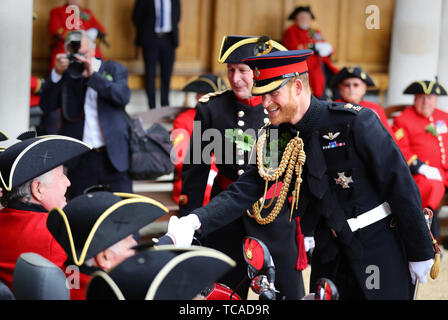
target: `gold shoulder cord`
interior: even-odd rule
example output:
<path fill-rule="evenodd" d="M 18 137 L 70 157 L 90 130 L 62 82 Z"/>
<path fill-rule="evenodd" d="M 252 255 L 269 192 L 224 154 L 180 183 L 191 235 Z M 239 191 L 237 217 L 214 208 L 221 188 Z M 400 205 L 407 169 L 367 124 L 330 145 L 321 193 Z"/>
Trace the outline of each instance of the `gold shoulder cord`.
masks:
<path fill-rule="evenodd" d="M 303 141 L 299 136 L 299 132 L 297 132 L 297 136 L 289 141 L 283 153 L 279 167 L 275 169 L 264 166 L 266 158 L 265 152 L 266 148 L 266 142 L 269 131 L 261 135 L 257 143 L 257 159 L 258 171 L 261 177 L 266 181 L 264 195 L 252 206 L 253 214 L 247 209 L 248 216 L 255 219 L 260 224 L 268 224 L 274 221 L 280 212 L 285 202 L 294 171 L 296 174 L 296 179 L 291 206 L 290 221 L 292 218 L 292 213 L 295 207 L 297 211 L 300 188 L 302 181 L 301 177 L 302 167 L 305 163 L 306 157 L 303 147 Z M 274 200 L 278 185 L 278 181 L 285 171 L 286 170 L 279 196 L 273 209 L 265 218 L 261 216 L 262 209 L 270 207 Z M 268 188 L 268 183 L 275 180 L 275 188 L 273 196 L 270 202 L 265 206 L 266 195 Z"/>

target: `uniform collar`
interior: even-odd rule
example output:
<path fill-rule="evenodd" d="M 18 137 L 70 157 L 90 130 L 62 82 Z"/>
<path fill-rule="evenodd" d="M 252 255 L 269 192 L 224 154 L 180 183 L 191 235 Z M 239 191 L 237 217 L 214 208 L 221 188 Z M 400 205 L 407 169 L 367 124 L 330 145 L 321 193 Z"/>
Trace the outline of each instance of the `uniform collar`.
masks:
<path fill-rule="evenodd" d="M 49 212 L 44 207 L 38 204 L 31 203 L 27 203 L 16 200 L 9 203 L 7 207 L 12 209 L 24 211 L 41 212 Z"/>
<path fill-rule="evenodd" d="M 303 117 L 297 124 L 296 124 L 292 126 L 300 132 L 300 133 L 304 133 L 309 132 L 315 129 L 317 125 L 319 118 L 319 113 L 321 109 L 321 107 L 318 99 L 312 95 L 310 101 L 310 105 Z"/>
<path fill-rule="evenodd" d="M 254 107 L 260 105 L 262 102 L 261 96 L 253 96 L 246 99 L 241 99 L 235 96 L 237 100 L 238 101 L 244 105 Z"/>

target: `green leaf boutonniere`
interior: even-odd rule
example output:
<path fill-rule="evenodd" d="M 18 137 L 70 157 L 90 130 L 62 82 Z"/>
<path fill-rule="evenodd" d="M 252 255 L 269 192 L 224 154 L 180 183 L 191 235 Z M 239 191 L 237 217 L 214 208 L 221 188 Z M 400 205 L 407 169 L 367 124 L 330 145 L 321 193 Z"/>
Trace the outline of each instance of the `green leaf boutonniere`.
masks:
<path fill-rule="evenodd" d="M 315 34 L 315 30 L 313 28 L 309 28 L 309 36 L 312 40 L 314 38 Z"/>
<path fill-rule="evenodd" d="M 101 75 L 101 76 L 109 81 L 113 81 L 114 80 L 112 76 L 113 75 L 108 74 L 107 72 L 103 71 Z"/>
<path fill-rule="evenodd" d="M 225 137 L 227 138 L 237 145 L 238 148 L 248 152 L 251 151 L 251 150 L 255 143 L 255 141 L 254 137 L 248 134 L 243 132 L 239 132 L 239 129 L 226 129 L 225 132 Z"/>
<path fill-rule="evenodd" d="M 425 127 L 425 131 L 431 134 L 435 137 L 437 137 L 437 132 L 435 126 L 431 123 Z"/>
<path fill-rule="evenodd" d="M 80 16 L 79 16 L 81 20 L 88 21 L 90 20 L 91 16 L 88 12 L 80 12 Z"/>

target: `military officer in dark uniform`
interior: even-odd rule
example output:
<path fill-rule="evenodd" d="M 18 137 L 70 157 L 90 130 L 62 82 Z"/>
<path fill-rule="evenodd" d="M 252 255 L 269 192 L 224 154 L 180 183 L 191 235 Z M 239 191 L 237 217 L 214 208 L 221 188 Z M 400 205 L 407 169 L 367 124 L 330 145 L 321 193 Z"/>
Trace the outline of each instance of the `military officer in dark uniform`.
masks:
<path fill-rule="evenodd" d="M 263 107 L 268 111 L 271 124 L 265 131 L 279 130 L 279 134 L 290 133 L 293 137 L 284 150 L 282 160 L 288 169 L 283 180 L 296 185 L 288 191 L 294 195 L 293 204 L 298 200 L 294 213 L 302 216 L 303 233 L 314 235 L 316 244 L 312 257 L 310 291 L 315 292 L 314 282 L 321 277 L 326 277 L 335 282 L 342 299 L 411 299 L 416 280 L 424 282 L 432 266 L 434 254 L 429 230 L 425 223 L 419 192 L 401 152 L 374 112 L 357 105 L 320 101 L 311 95 L 308 80 L 306 58 L 313 53 L 309 50 L 297 50 L 250 57 L 243 60 L 254 70 L 254 84 L 252 94 L 263 95 Z M 196 226 L 203 236 L 241 216 L 241 210 L 257 200 L 263 193 L 265 182 L 279 172 L 266 168 L 262 161 L 257 161 L 257 165 L 250 165 L 244 174 L 224 192 L 220 194 L 207 205 L 180 219 L 187 232 Z M 257 145 L 257 157 L 264 148 L 261 137 Z"/>
<path fill-rule="evenodd" d="M 203 96 L 199 101 L 189 151 L 184 161 L 182 172 L 183 185 L 179 202 L 181 215 L 185 215 L 202 206 L 204 191 L 206 187 L 210 165 L 210 143 L 206 137 L 208 133 L 216 133 L 222 141 L 214 151 L 218 173 L 214 181 L 211 198 L 222 192 L 245 172 L 252 145 L 247 141 L 254 140 L 259 128 L 268 123 L 268 115 L 262 106 L 260 97 L 252 97 L 253 74 L 251 69 L 241 61 L 243 57 L 259 53 L 282 50 L 287 50 L 282 46 L 266 37 L 225 36 L 223 40 L 218 62 L 227 64 L 227 74 L 231 90 L 216 92 Z M 233 289 L 247 276 L 247 266 L 242 255 L 243 236 L 250 235 L 259 238 L 266 243 L 274 258 L 277 267 L 281 270 L 276 279 L 279 287 L 283 288 L 288 298 L 293 299 L 301 298 L 304 294 L 302 274 L 296 267 L 299 253 L 296 238 L 296 221 L 289 222 L 287 215 L 271 224 L 263 226 L 243 215 L 250 206 L 240 209 L 239 215 L 245 217 L 237 219 L 231 223 L 215 230 L 204 238 L 203 245 L 222 251 L 237 262 L 237 267 L 220 280 Z M 247 296 L 248 283 L 237 291 L 243 297 Z"/>

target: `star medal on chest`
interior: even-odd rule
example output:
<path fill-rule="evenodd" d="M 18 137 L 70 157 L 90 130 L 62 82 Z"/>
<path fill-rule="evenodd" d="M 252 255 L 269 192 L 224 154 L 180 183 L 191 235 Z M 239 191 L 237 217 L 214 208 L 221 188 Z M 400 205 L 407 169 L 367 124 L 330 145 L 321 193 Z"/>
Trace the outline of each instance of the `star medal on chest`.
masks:
<path fill-rule="evenodd" d="M 349 183 L 353 183 L 354 182 L 351 176 L 345 176 L 345 172 L 338 172 L 338 178 L 334 178 L 335 182 L 339 185 L 344 189 L 350 188 Z"/>

